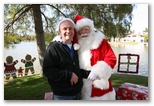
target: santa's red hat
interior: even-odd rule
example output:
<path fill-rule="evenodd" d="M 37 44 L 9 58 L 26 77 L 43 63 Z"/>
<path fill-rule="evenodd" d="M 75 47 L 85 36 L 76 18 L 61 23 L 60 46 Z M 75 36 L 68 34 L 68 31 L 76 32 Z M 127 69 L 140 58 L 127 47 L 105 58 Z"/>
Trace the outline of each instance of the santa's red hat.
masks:
<path fill-rule="evenodd" d="M 77 31 L 81 28 L 85 26 L 89 26 L 92 32 L 93 28 L 94 30 L 94 25 L 93 21 L 85 17 L 78 14 L 77 14 L 74 19 L 75 25 L 76 23 L 75 29 L 76 27 L 76 32 Z M 80 47 L 79 43 L 78 45 L 77 35 L 75 31 L 75 34 L 73 40 L 75 45 L 74 46 L 74 47 L 77 51 Z"/>
<path fill-rule="evenodd" d="M 91 20 L 85 17 L 78 14 L 77 14 L 75 18 L 74 17 L 74 21 L 76 25 L 76 29 L 77 31 L 81 28 L 85 26 L 89 26 L 92 31 L 94 28 L 94 22 Z"/>

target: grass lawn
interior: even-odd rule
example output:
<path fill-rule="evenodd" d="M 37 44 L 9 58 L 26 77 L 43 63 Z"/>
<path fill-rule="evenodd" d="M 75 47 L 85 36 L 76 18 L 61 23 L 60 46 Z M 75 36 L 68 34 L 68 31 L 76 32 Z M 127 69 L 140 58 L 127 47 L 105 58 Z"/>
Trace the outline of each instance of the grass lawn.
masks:
<path fill-rule="evenodd" d="M 43 100 L 44 98 L 45 91 L 46 92 L 50 92 L 51 90 L 49 85 L 48 84 L 46 77 L 43 77 L 38 74 L 34 74 L 36 75 L 25 76 L 23 77 L 19 77 L 15 79 L 12 79 L 8 81 L 5 80 L 4 83 L 4 100 Z"/>
<path fill-rule="evenodd" d="M 46 77 L 43 77 L 38 74 L 34 74 L 36 75 L 32 75 L 21 77 L 15 78 L 17 79 L 4 80 L 4 100 L 43 100 L 45 92 L 50 92 L 51 90 L 49 85 L 48 84 Z M 112 85 L 115 87 L 117 87 L 122 84 L 126 82 L 137 84 L 145 86 L 148 86 L 148 77 L 132 75 L 118 74 L 112 74 L 111 79 Z"/>

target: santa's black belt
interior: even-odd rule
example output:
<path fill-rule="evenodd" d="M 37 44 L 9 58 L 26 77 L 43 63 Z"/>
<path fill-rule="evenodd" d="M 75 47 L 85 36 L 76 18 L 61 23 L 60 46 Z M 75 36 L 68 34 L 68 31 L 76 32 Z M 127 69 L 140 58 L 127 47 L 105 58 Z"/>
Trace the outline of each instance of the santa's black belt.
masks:
<path fill-rule="evenodd" d="M 80 69 L 82 73 L 82 77 L 85 78 L 87 78 L 89 75 L 91 71 L 89 70 Z"/>

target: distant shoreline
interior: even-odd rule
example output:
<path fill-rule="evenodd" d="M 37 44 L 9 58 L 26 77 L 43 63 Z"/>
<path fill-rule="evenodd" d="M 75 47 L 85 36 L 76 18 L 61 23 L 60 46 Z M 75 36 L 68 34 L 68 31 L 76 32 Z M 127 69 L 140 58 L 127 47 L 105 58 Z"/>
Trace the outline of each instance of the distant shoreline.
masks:
<path fill-rule="evenodd" d="M 146 46 L 148 46 L 148 42 L 109 42 L 109 44 L 114 45 L 114 44 L 117 45 L 136 45 L 140 44 Z"/>

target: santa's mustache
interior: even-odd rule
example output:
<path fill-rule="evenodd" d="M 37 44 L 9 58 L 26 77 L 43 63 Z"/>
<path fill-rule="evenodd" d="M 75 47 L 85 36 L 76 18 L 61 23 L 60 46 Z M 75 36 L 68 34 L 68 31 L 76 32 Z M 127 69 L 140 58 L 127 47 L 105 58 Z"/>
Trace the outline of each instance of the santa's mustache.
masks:
<path fill-rule="evenodd" d="M 86 37 L 90 34 L 84 33 L 86 34 L 82 34 L 79 36 L 83 37 Z"/>

